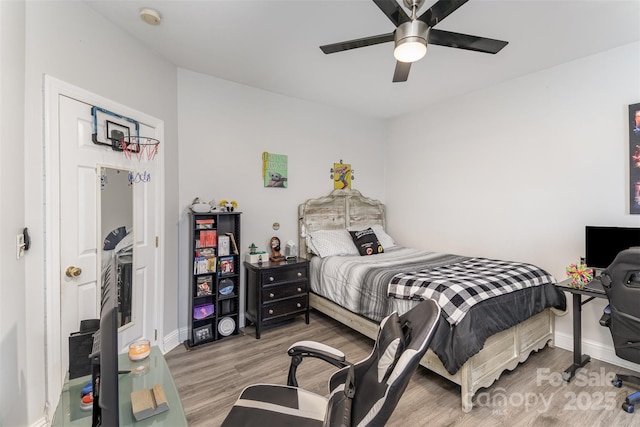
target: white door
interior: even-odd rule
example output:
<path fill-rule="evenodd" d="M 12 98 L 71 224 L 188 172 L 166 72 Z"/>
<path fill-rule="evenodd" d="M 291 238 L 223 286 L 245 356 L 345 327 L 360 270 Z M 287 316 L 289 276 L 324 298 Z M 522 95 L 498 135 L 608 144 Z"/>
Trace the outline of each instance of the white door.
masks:
<path fill-rule="evenodd" d="M 132 308 L 131 322 L 119 329 L 119 343 L 121 352 L 134 340 L 143 337 L 155 343 L 156 283 L 156 248 L 158 201 L 158 186 L 152 178 L 156 177 L 157 169 L 153 161 L 138 160 L 134 154 L 130 160 L 121 152 L 92 142 L 94 125 L 91 105 L 59 94 L 59 150 L 60 176 L 59 180 L 60 210 L 60 297 L 61 356 L 62 380 L 68 367 L 68 338 L 71 333 L 78 331 L 81 320 L 98 318 L 101 280 L 101 266 L 107 251 L 102 250 L 105 235 L 112 230 L 101 230 L 101 191 L 100 174 L 102 166 L 132 172 L 133 208 L 132 214 L 134 246 Z M 156 130 L 141 123 L 140 135 L 155 136 Z M 104 123 L 98 122 L 97 133 L 101 140 L 105 134 Z"/>

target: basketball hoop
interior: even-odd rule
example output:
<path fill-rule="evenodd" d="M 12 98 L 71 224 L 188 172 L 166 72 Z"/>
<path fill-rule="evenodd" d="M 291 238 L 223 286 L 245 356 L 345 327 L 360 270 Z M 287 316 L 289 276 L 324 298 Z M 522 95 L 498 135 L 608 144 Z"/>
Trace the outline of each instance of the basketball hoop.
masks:
<path fill-rule="evenodd" d="M 138 161 L 150 161 L 154 159 L 158 151 L 160 142 L 159 140 L 151 137 L 131 136 L 124 136 L 121 142 L 122 151 L 127 159 L 131 159 L 133 153 Z"/>

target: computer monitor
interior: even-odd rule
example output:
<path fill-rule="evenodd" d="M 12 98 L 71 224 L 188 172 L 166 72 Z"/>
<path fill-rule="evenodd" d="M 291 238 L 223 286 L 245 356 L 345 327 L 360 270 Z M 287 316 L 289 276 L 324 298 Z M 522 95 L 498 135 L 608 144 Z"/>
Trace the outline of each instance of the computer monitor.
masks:
<path fill-rule="evenodd" d="M 585 262 L 588 267 L 602 269 L 607 268 L 613 261 L 620 251 L 636 246 L 640 246 L 640 228 L 624 227 L 596 226 L 586 226 L 585 231 L 585 239 L 586 247 Z"/>
<path fill-rule="evenodd" d="M 92 378 L 94 398 L 92 418 L 92 426 L 119 427 L 119 378 L 118 357 L 119 353 L 118 346 L 118 317 L 117 288 L 106 284 L 102 286 L 100 322 L 99 332 L 94 339 L 94 347 L 98 354 L 91 354 L 94 361 Z"/>

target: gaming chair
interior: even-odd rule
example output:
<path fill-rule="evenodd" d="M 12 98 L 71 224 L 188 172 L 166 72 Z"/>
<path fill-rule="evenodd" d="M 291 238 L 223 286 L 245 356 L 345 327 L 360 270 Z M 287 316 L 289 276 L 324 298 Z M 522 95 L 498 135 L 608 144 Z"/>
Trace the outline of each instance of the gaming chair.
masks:
<path fill-rule="evenodd" d="M 417 367 L 427 350 L 436 326 L 440 318 L 440 307 L 432 300 L 424 300 L 400 317 L 396 311 L 382 320 L 372 352 L 366 359 L 354 364 L 346 363 L 345 354 L 329 346 L 311 341 L 303 341 L 293 344 L 287 352 L 292 357 L 288 385 L 257 384 L 245 388 L 224 421 L 221 427 L 244 426 L 271 426 L 320 427 L 383 426 L 391 415 Z M 297 387 L 295 376 L 296 369 L 304 357 L 316 357 L 340 368 L 329 379 L 329 397 L 315 394 Z"/>
<path fill-rule="evenodd" d="M 600 321 L 601 325 L 609 327 L 613 339 L 616 355 L 621 358 L 636 363 L 640 363 L 640 247 L 633 247 L 620 252 L 613 261 L 602 274 L 601 280 L 609 302 Z M 630 413 L 634 412 L 634 405 L 640 403 L 640 390 L 628 395 L 622 406 L 623 410 Z M 612 382 L 614 386 L 621 387 L 623 382 L 627 382 L 640 386 L 640 376 L 617 374 Z"/>

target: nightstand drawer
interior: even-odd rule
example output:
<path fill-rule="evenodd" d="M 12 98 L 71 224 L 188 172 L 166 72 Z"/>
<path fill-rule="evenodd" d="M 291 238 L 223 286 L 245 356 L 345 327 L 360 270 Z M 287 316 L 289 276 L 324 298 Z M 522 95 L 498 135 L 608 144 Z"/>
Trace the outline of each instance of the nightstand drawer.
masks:
<path fill-rule="evenodd" d="M 261 281 L 263 285 L 267 285 L 272 284 L 283 282 L 290 282 L 290 281 L 306 279 L 308 276 L 308 270 L 306 266 L 296 266 L 295 268 L 285 269 L 275 269 L 268 271 L 263 272 L 262 279 Z"/>
<path fill-rule="evenodd" d="M 264 321 L 277 317 L 287 315 L 292 313 L 305 311 L 307 309 L 308 299 L 306 295 L 301 297 L 282 301 L 277 303 L 265 305 L 262 309 L 262 317 Z"/>
<path fill-rule="evenodd" d="M 275 286 L 270 287 L 266 286 L 262 289 L 262 293 L 263 303 L 267 303 L 271 301 L 277 300 L 290 297 L 297 295 L 302 295 L 308 293 L 308 284 L 305 280 L 304 282 L 295 283 L 291 284 Z"/>

